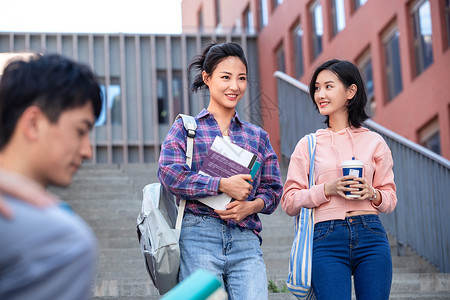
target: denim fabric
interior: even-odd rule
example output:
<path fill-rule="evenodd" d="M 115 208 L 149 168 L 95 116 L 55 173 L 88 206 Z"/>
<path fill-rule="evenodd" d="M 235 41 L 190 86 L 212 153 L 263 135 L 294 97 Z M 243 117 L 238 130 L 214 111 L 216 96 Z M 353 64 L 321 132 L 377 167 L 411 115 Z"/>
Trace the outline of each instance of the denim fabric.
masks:
<path fill-rule="evenodd" d="M 377 215 L 348 216 L 345 220 L 336 220 L 326 221 L 315 224 L 314 235 L 312 275 L 312 285 L 318 299 L 337 299 L 342 300 L 351 299 L 351 275 L 353 275 L 356 298 L 366 300 L 372 299 L 376 300 L 389 299 L 392 277 L 392 261 L 390 248 L 386 233 Z"/>
<path fill-rule="evenodd" d="M 204 215 L 195 215 L 187 213 L 184 217 L 182 225 L 180 241 L 181 258 L 179 280 L 183 280 L 199 268 L 209 271 L 221 279 L 230 300 L 253 300 L 263 300 L 268 298 L 266 270 L 258 236 L 254 234 L 252 230 L 237 227 L 233 228 L 228 226 L 220 219 Z"/>

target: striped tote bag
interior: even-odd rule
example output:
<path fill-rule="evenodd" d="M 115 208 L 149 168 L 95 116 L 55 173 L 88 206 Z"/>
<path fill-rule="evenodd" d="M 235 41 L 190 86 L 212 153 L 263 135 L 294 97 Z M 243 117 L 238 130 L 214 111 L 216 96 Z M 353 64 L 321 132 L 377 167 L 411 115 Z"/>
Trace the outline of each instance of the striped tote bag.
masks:
<path fill-rule="evenodd" d="M 309 209 L 302 207 L 300 212 L 295 218 L 295 236 L 291 250 L 289 266 L 289 272 L 287 280 L 287 288 L 299 299 L 316 299 L 313 289 L 311 287 L 311 275 L 312 255 L 314 231 L 314 226 L 313 217 L 314 213 L 313 209 Z M 307 135 L 310 159 L 309 180 L 309 188 L 314 185 L 314 162 L 316 142 L 316 137 L 314 133 Z"/>

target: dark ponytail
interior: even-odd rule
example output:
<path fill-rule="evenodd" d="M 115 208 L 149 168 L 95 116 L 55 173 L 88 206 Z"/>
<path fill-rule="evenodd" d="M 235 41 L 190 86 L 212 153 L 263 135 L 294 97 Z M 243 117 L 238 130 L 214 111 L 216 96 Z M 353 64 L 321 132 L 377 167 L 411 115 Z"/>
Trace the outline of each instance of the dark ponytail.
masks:
<path fill-rule="evenodd" d="M 193 83 L 191 84 L 190 89 L 193 92 L 197 92 L 199 89 L 208 88 L 206 84 L 204 83 L 202 75 L 202 71 L 205 71 L 210 76 L 219 63 L 224 59 L 230 56 L 234 56 L 239 58 L 242 61 L 248 71 L 247 63 L 243 49 L 238 44 L 230 42 L 231 43 L 222 43 L 218 44 L 214 42 L 210 42 L 212 43 L 207 44 L 201 54 L 194 57 L 191 62 L 188 69 L 189 73 L 193 70 L 197 70 L 198 72 L 194 79 Z"/>

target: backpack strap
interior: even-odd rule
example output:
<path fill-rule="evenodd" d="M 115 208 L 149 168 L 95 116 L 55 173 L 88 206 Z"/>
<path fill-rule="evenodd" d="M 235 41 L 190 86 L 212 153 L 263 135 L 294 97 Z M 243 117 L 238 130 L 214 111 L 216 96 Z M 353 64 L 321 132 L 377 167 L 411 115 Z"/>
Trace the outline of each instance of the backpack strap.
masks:
<path fill-rule="evenodd" d="M 191 116 L 182 114 L 179 114 L 176 119 L 182 118 L 183 124 L 187 132 L 187 139 L 186 158 L 186 162 L 189 167 L 193 166 L 192 165 L 193 151 L 193 141 L 196 133 L 197 125 L 195 118 Z"/>
<path fill-rule="evenodd" d="M 192 164 L 193 152 L 193 146 L 194 138 L 196 133 L 197 125 L 195 118 L 189 115 L 179 114 L 176 119 L 182 118 L 183 124 L 187 132 L 187 138 L 186 157 L 186 161 L 187 165 L 191 168 Z M 177 216 L 176 224 L 175 229 L 180 230 L 186 204 L 186 200 L 180 199 Z"/>

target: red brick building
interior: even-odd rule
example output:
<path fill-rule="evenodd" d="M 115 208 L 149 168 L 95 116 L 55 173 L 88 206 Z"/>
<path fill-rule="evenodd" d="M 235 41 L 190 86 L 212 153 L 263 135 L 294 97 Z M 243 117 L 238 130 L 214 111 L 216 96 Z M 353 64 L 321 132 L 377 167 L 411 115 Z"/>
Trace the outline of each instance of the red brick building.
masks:
<path fill-rule="evenodd" d="M 370 108 L 373 120 L 393 131 L 450 159 L 450 47 L 450 0 L 240 0 L 182 0 L 183 32 L 199 31 L 220 33 L 243 32 L 258 35 L 259 72 L 261 93 L 265 95 L 261 100 L 261 107 L 272 109 L 277 106 L 277 87 L 273 72 L 279 70 L 307 84 L 314 68 L 325 60 L 336 58 L 349 60 L 358 65 L 365 80 L 371 104 Z M 279 154 L 280 140 L 278 115 L 268 114 L 270 118 L 263 116 L 263 126 L 270 134 L 273 145 Z"/>

